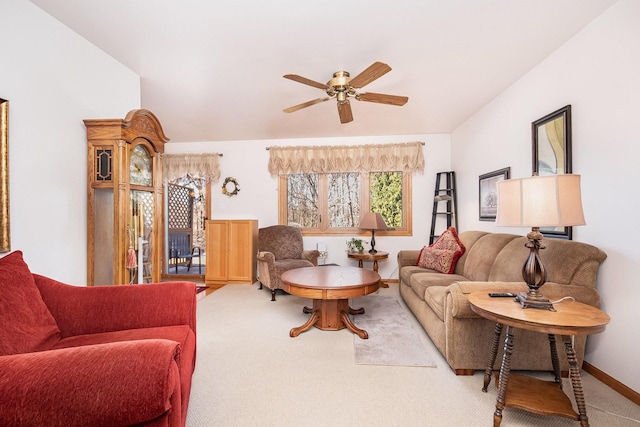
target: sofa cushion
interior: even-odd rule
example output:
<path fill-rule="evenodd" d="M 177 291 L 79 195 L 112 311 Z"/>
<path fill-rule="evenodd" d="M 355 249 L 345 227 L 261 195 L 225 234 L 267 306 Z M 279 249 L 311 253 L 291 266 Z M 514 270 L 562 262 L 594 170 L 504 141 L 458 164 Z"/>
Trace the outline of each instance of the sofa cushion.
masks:
<path fill-rule="evenodd" d="M 443 274 L 438 272 L 422 270 L 423 272 L 413 274 L 409 279 L 410 287 L 415 294 L 422 300 L 425 300 L 425 292 L 428 287 L 446 287 L 457 281 L 466 281 L 467 279 L 462 276 L 454 274 Z"/>
<path fill-rule="evenodd" d="M 48 350 L 52 348 L 60 339 L 60 331 L 54 319 L 43 300 L 30 271 L 23 259 L 22 251 L 16 251 L 0 259 L 0 326 L 0 356 Z"/>
<path fill-rule="evenodd" d="M 432 245 L 423 248 L 418 258 L 418 266 L 438 271 L 442 273 L 450 274 L 454 272 L 457 260 L 464 254 L 465 250 L 464 246 L 458 237 L 455 227 L 449 227 Z"/>
<path fill-rule="evenodd" d="M 411 286 L 411 281 L 410 281 L 413 274 L 421 272 L 425 272 L 425 269 L 416 265 L 408 265 L 400 268 L 400 280 L 404 283 L 409 286 Z"/>
<path fill-rule="evenodd" d="M 485 281 L 489 280 L 490 273 L 496 258 L 504 248 L 512 241 L 522 237 L 517 235 L 497 233 L 488 233 L 478 239 L 468 251 L 464 265 L 464 270 L 460 273 L 472 281 Z M 522 264 L 518 263 L 514 263 L 521 268 Z M 525 263 L 523 258 L 522 263 Z"/>
<path fill-rule="evenodd" d="M 425 289 L 425 297 L 424 299 L 427 304 L 437 316 L 440 320 L 444 322 L 445 318 L 444 310 L 448 286 L 432 286 Z"/>

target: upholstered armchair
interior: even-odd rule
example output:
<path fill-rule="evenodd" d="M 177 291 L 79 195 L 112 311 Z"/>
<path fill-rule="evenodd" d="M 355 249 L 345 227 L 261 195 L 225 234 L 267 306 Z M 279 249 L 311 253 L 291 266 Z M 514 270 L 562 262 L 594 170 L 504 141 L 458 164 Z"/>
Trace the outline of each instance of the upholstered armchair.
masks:
<path fill-rule="evenodd" d="M 316 266 L 320 251 L 314 250 L 303 250 L 303 240 L 300 228 L 283 225 L 275 225 L 258 229 L 258 270 L 260 289 L 265 286 L 271 290 L 272 297 L 271 301 L 275 301 L 275 291 L 282 288 L 280 276 L 286 271 L 297 268 Z"/>
<path fill-rule="evenodd" d="M 0 426 L 148 426 L 185 427 L 196 353 L 196 297 L 194 283 L 180 282 L 118 286 L 71 286 L 43 276 L 31 273 L 19 250 L 0 258 L 0 388 Z"/>

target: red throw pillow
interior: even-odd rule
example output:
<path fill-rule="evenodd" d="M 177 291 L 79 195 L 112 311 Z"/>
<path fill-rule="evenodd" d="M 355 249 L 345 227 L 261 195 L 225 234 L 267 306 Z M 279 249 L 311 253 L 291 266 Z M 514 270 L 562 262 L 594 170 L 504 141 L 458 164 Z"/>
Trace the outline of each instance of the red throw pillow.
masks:
<path fill-rule="evenodd" d="M 0 259 L 0 356 L 47 350 L 52 348 L 54 344 L 60 340 L 60 331 L 53 317 L 46 306 L 36 285 L 34 278 L 25 262 L 21 251 L 16 251 Z"/>
<path fill-rule="evenodd" d="M 454 272 L 457 261 L 464 253 L 466 249 L 458 237 L 455 227 L 449 227 L 432 245 L 423 247 L 419 255 L 417 265 L 421 267 L 438 271 L 443 273 L 450 274 Z"/>

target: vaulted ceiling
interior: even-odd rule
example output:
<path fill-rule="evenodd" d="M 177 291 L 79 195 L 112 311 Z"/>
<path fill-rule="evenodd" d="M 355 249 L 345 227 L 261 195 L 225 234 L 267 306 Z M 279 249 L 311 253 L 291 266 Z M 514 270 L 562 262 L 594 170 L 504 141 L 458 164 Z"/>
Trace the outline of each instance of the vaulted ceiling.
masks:
<path fill-rule="evenodd" d="M 616 0 L 345 0 L 334 3 L 320 0 L 251 0 L 229 1 L 197 0 L 30 0 L 141 77 L 141 107 L 156 113 L 172 142 L 217 141 L 437 133 L 451 132 L 607 9 Z M 387 64 L 393 69 L 361 90 L 409 97 L 408 103 L 401 107 L 351 99 L 353 122 L 340 124 L 335 98 L 288 114 L 282 110 L 327 95 L 320 89 L 283 78 L 284 74 L 295 74 L 326 84 L 336 71 L 348 71 L 352 78 L 377 60 Z"/>

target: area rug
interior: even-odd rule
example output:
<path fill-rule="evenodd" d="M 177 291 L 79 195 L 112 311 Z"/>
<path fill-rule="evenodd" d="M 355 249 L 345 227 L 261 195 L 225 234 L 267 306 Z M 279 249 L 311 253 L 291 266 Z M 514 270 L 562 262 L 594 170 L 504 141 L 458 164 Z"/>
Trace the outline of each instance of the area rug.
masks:
<path fill-rule="evenodd" d="M 367 331 L 369 338 L 363 340 L 354 333 L 355 357 L 356 364 L 436 367 L 436 363 L 420 339 L 420 337 L 413 327 L 406 311 L 394 297 L 387 297 L 374 294 L 352 300 L 353 308 L 365 307 L 365 314 L 351 316 L 356 326 Z"/>

